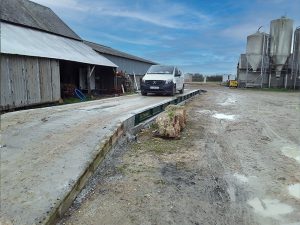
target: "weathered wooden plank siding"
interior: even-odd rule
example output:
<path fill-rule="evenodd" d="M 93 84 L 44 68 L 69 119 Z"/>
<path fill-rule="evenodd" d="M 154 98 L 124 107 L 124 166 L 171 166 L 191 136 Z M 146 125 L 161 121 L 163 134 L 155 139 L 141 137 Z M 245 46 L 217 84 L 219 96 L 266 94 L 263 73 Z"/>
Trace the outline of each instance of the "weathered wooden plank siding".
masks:
<path fill-rule="evenodd" d="M 52 85 L 52 100 L 54 101 L 58 101 L 61 97 L 60 79 L 59 61 L 57 60 L 53 60 L 52 58 L 51 63 L 51 67 Z"/>
<path fill-rule="evenodd" d="M 11 105 L 13 101 L 12 98 L 12 94 L 11 81 L 10 79 L 8 65 L 9 65 L 8 58 L 2 57 L 2 54 L 1 56 L 1 72 L 0 70 L 1 76 L 1 81 L 0 79 L 1 87 L 1 106 L 7 106 Z"/>
<path fill-rule="evenodd" d="M 23 58 L 17 57 L 19 56 L 11 56 L 9 60 L 9 72 L 11 80 L 12 87 L 13 103 L 14 106 L 23 106 L 27 104 L 27 99 L 26 86 L 24 73 L 23 64 Z"/>
<path fill-rule="evenodd" d="M 58 60 L 21 56 L 1 54 L 1 100 L 0 109 L 7 109 L 21 107 L 36 104 L 58 101 L 60 97 L 60 77 L 59 62 Z"/>
<path fill-rule="evenodd" d="M 39 59 L 40 80 L 40 85 L 41 101 L 44 102 L 51 102 L 52 100 L 52 89 L 51 85 L 48 85 L 52 83 L 50 61 L 49 59 Z"/>
<path fill-rule="evenodd" d="M 24 58 L 24 62 L 25 72 L 27 80 L 27 82 L 26 84 L 28 104 L 36 104 L 41 102 L 40 89 L 39 74 L 39 70 L 38 59 L 36 58 Z"/>

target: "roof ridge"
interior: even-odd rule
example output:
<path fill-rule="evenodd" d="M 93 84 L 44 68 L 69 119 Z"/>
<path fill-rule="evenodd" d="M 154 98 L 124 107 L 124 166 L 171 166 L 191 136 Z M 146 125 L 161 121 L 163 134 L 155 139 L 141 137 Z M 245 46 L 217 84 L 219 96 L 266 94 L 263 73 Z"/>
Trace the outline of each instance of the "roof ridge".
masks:
<path fill-rule="evenodd" d="M 112 55 L 116 56 L 121 57 L 127 58 L 139 61 L 147 63 L 156 64 L 158 64 L 150 60 L 142 58 L 143 57 L 138 56 L 128 53 L 125 52 L 108 46 L 103 45 L 93 42 L 85 40 L 82 40 L 88 44 L 89 43 L 93 45 L 95 45 L 95 47 L 89 46 L 91 47 L 96 51 L 100 52 L 101 53 Z M 110 50 L 115 52 L 116 53 L 110 52 L 100 51 L 102 50 L 100 49 L 94 48 L 97 47 L 97 46 L 101 48 L 107 48 L 108 51 Z M 118 53 L 120 54 L 117 54 Z"/>
<path fill-rule="evenodd" d="M 21 0 L 24 1 L 22 2 L 27 1 L 33 4 L 38 5 L 42 7 L 47 8 L 51 10 L 51 8 L 47 6 L 41 4 L 30 0 Z"/>
<path fill-rule="evenodd" d="M 112 49 L 114 49 L 114 48 L 111 47 L 106 45 L 101 44 L 94 42 L 86 40 L 83 41 L 86 42 L 87 42 L 98 45 Z M 117 49 L 115 49 L 115 50 L 116 50 Z"/>

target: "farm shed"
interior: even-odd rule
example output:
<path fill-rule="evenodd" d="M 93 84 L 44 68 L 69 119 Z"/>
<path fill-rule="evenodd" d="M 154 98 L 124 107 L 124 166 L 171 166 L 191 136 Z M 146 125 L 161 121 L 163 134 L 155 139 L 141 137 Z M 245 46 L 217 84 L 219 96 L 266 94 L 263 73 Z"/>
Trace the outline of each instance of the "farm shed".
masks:
<path fill-rule="evenodd" d="M 114 71 L 117 66 L 109 60 L 97 53 L 83 42 L 78 35 L 69 28 L 51 9 L 26 0 L 0 0 L 1 50 L 1 101 L 0 110 L 58 101 L 64 94 L 66 86 L 70 85 L 74 88 L 79 88 L 86 89 L 90 92 L 96 88 L 95 76 L 97 71 L 104 71 L 107 85 L 109 84 L 107 88 L 113 89 L 114 85 L 113 80 Z"/>
<path fill-rule="evenodd" d="M 110 47 L 91 42 L 87 41 L 83 42 L 88 45 L 100 54 L 111 61 L 115 64 L 118 65 L 117 71 L 119 72 L 123 72 L 128 75 L 129 75 L 132 81 L 134 81 L 134 76 L 136 76 L 136 79 L 138 87 L 140 87 L 140 80 L 145 74 L 151 65 L 154 65 L 158 63 L 156 63 L 139 57 L 117 50 Z"/>

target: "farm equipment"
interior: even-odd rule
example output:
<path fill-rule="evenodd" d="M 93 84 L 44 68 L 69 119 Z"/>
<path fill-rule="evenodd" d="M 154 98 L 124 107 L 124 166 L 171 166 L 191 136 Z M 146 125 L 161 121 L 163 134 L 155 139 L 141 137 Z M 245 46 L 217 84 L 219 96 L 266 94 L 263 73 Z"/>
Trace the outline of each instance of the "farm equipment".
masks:
<path fill-rule="evenodd" d="M 230 80 L 229 83 L 229 87 L 232 88 L 237 88 L 238 86 L 238 81 L 234 80 Z"/>

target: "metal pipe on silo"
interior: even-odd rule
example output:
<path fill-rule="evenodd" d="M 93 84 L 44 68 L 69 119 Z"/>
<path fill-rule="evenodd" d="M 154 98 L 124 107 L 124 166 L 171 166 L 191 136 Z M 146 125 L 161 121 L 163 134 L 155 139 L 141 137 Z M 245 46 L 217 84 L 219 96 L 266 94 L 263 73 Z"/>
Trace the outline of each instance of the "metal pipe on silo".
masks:
<path fill-rule="evenodd" d="M 281 72 L 283 67 L 286 63 L 289 56 L 291 52 L 291 48 L 293 32 L 293 20 L 289 19 L 285 17 L 281 17 L 280 19 L 273 20 L 272 19 L 270 28 L 271 42 L 270 55 L 272 59 L 273 63 L 273 65 L 275 68 L 276 77 L 278 78 L 281 76 Z"/>
<path fill-rule="evenodd" d="M 263 75 L 264 75 L 266 71 L 265 65 L 266 61 L 265 63 L 265 57 L 268 56 L 269 39 L 269 35 L 267 33 L 263 33 L 263 45 L 261 61 L 261 75 L 260 73 L 261 79 L 261 89 L 263 86 Z"/>

